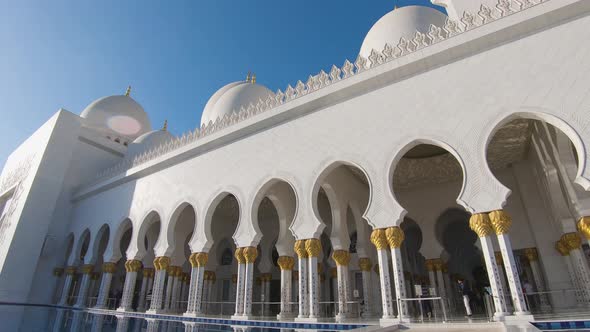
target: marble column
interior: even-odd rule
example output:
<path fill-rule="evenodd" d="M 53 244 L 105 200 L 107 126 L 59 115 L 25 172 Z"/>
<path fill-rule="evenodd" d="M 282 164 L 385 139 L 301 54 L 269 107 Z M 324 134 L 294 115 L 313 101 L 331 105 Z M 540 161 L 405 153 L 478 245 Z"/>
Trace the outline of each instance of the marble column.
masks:
<path fill-rule="evenodd" d="M 82 320 L 85 313 L 84 311 L 75 311 L 74 310 L 73 315 L 71 322 L 70 331 L 72 332 L 77 331 L 81 331 Z"/>
<path fill-rule="evenodd" d="M 213 310 L 211 308 L 216 306 L 210 302 L 215 302 L 217 301 L 216 280 L 216 275 L 215 271 L 210 271 L 210 275 L 209 284 L 208 289 L 209 287 L 208 293 L 209 309 L 209 311 Z"/>
<path fill-rule="evenodd" d="M 55 285 L 55 289 L 52 298 L 52 303 L 56 303 L 59 302 L 59 297 L 61 294 L 61 290 L 62 292 L 64 278 L 63 277 L 64 273 L 64 269 L 60 267 L 56 267 L 53 271 L 53 275 L 54 275 L 56 280 Z"/>
<path fill-rule="evenodd" d="M 76 272 L 76 267 L 74 266 L 68 266 L 65 270 L 66 277 L 64 283 L 64 285 L 62 289 L 62 293 L 61 298 L 59 302 L 59 305 L 63 306 L 67 306 L 68 297 L 71 290 L 73 279 Z"/>
<path fill-rule="evenodd" d="M 443 263 L 441 259 L 438 259 L 434 261 L 434 266 L 436 273 L 438 289 L 437 287 L 437 293 L 443 300 L 447 298 L 447 297 L 444 280 L 443 275 Z"/>
<path fill-rule="evenodd" d="M 332 290 L 332 292 L 334 296 L 334 302 L 338 302 L 339 301 L 338 294 L 338 272 L 337 268 L 333 267 L 335 268 L 330 268 L 330 280 L 331 278 L 330 286 Z"/>
<path fill-rule="evenodd" d="M 373 317 L 372 302 L 372 298 L 371 294 L 372 290 L 371 279 L 371 273 L 372 263 L 369 258 L 364 257 L 360 258 L 358 263 L 362 274 L 363 298 L 362 317 Z"/>
<path fill-rule="evenodd" d="M 298 318 L 309 318 L 309 308 L 308 287 L 308 283 L 309 271 L 308 273 L 309 260 L 307 252 L 305 248 L 305 240 L 297 240 L 294 245 L 294 249 L 298 257 L 298 280 L 299 278 L 298 287 L 298 301 L 299 311 Z"/>
<path fill-rule="evenodd" d="M 487 213 L 478 213 L 471 216 L 469 223 L 470 227 L 479 237 L 485 262 L 494 301 L 496 311 L 494 315 L 495 319 L 502 319 L 507 315 L 508 315 L 504 291 L 501 284 L 499 270 L 494 256 L 493 245 L 491 237 L 494 233 L 489 217 Z"/>
<path fill-rule="evenodd" d="M 236 301 L 237 293 L 237 283 L 238 275 L 236 274 L 232 274 L 232 281 L 230 297 L 230 301 Z"/>
<path fill-rule="evenodd" d="M 437 296 L 438 294 L 437 289 L 436 276 L 435 259 L 428 259 L 425 261 L 425 265 L 428 272 L 429 286 L 429 296 Z M 434 294 L 430 294 L 430 289 L 432 289 L 436 292 Z M 421 294 L 416 294 L 419 295 Z"/>
<path fill-rule="evenodd" d="M 555 246 L 556 250 L 560 253 L 563 258 L 567 268 L 570 279 L 575 290 L 574 294 L 575 294 L 577 305 L 581 307 L 585 305 L 586 300 L 585 296 L 585 292 L 583 291 L 578 278 L 577 273 L 573 265 L 571 258 L 569 254 L 569 249 L 566 243 L 561 239 L 558 241 L 556 241 Z"/>
<path fill-rule="evenodd" d="M 153 289 L 150 307 L 147 313 L 160 313 L 163 308 L 163 301 L 164 289 L 166 282 L 167 272 L 170 262 L 170 258 L 166 256 L 159 256 L 161 257 L 156 257 L 154 261 L 155 275 L 153 286 Z"/>
<path fill-rule="evenodd" d="M 529 315 L 530 313 L 524 297 L 521 284 L 516 266 L 511 243 L 510 238 L 508 233 L 512 223 L 510 215 L 503 210 L 497 210 L 489 213 L 489 219 L 493 230 L 497 236 L 498 241 L 501 251 L 508 281 L 515 315 Z"/>
<path fill-rule="evenodd" d="M 391 281 L 389 273 L 388 241 L 385 229 L 374 229 L 371 235 L 371 241 L 375 246 L 377 250 L 378 263 L 379 269 L 381 297 L 382 299 L 382 321 L 386 322 L 394 319 L 395 318 L 393 301 L 391 289 Z"/>
<path fill-rule="evenodd" d="M 582 241 L 580 235 L 577 233 L 568 233 L 563 235 L 562 235 L 561 239 L 566 246 L 569 250 L 569 254 L 572 261 L 572 264 L 577 274 L 579 284 L 584 294 L 584 298 L 587 300 L 590 299 L 590 269 L 588 263 L 584 254 L 581 247 Z"/>
<path fill-rule="evenodd" d="M 260 275 L 261 281 L 261 294 L 263 294 L 263 296 L 261 296 L 261 302 L 263 302 L 262 307 L 262 315 L 266 317 L 269 313 L 269 306 L 268 302 L 270 302 L 270 285 L 272 278 L 272 274 L 270 273 L 264 273 Z"/>
<path fill-rule="evenodd" d="M 399 320 L 408 320 L 408 306 L 407 302 L 398 300 L 406 298 L 405 279 L 402 262 L 403 260 L 400 248 L 405 238 L 404 232 L 399 226 L 387 228 L 385 232 L 386 238 L 391 251 L 392 267 L 394 277 L 395 295 L 400 304 L 398 310 Z"/>
<path fill-rule="evenodd" d="M 82 266 L 81 270 L 82 274 L 82 279 L 79 290 L 77 300 L 75 306 L 80 308 L 86 306 L 86 301 L 88 297 L 91 275 L 93 271 L 94 267 L 92 264 L 87 264 Z"/>
<path fill-rule="evenodd" d="M 308 280 L 309 302 L 309 318 L 313 319 L 317 319 L 320 317 L 319 304 L 319 286 L 318 263 L 318 257 L 321 252 L 321 243 L 319 239 L 312 238 L 314 239 L 307 239 L 305 242 L 305 248 L 307 252 L 308 258 Z"/>
<path fill-rule="evenodd" d="M 146 332 L 160 332 L 160 323 L 161 321 L 157 319 L 146 319 L 147 323 L 147 325 Z M 155 281 L 157 281 L 157 271 L 156 273 L 156 277 Z"/>
<path fill-rule="evenodd" d="M 100 309 L 107 309 L 107 302 L 112 282 L 113 275 L 116 270 L 116 264 L 111 262 L 103 263 L 102 269 L 103 273 L 102 274 L 102 278 L 98 295 L 97 302 L 95 308 Z"/>
<path fill-rule="evenodd" d="M 98 314 L 93 316 L 92 324 L 91 328 L 91 332 L 100 332 L 103 330 L 104 322 L 105 315 L 100 315 Z"/>
<path fill-rule="evenodd" d="M 374 312 L 379 316 L 383 316 L 383 299 L 381 291 L 381 285 L 380 279 L 381 281 L 379 265 L 378 264 L 374 264 L 373 270 L 376 275 L 378 280 L 379 280 L 379 284 L 378 287 L 373 287 L 374 293 Z M 378 255 L 377 257 L 377 262 L 378 260 Z"/>
<path fill-rule="evenodd" d="M 183 267 L 179 266 L 176 269 L 174 278 L 175 278 L 171 300 L 171 308 L 173 312 L 178 312 L 179 308 L 180 310 L 180 305 L 179 301 L 181 300 L 181 291 L 183 283 L 184 283 L 183 278 L 183 273 L 182 268 Z"/>
<path fill-rule="evenodd" d="M 185 314 L 187 316 L 196 314 L 196 308 L 197 292 L 202 292 L 202 285 L 202 280 L 200 280 L 200 275 L 204 269 L 200 269 L 200 268 L 196 260 L 198 253 L 192 253 L 189 258 L 189 261 L 191 265 L 191 272 L 189 292 L 187 302 L 187 308 Z M 208 256 L 205 260 L 208 260 Z M 199 286 L 199 280 L 201 283 Z"/>
<path fill-rule="evenodd" d="M 455 301 L 454 303 L 455 296 L 455 292 L 452 290 L 454 289 L 451 280 L 448 270 L 448 266 L 445 262 L 442 267 L 442 272 L 444 280 L 446 292 L 450 309 L 454 310 L 455 306 Z"/>
<path fill-rule="evenodd" d="M 281 270 L 281 299 L 280 312 L 277 316 L 277 319 L 289 319 L 293 317 L 293 312 L 291 308 L 292 296 L 292 272 L 294 265 L 294 258 L 289 256 L 280 256 L 277 261 L 277 265 L 278 264 Z"/>
<path fill-rule="evenodd" d="M 524 254 L 528 261 L 532 271 L 533 275 L 534 283 L 538 292 L 542 292 L 546 291 L 545 284 L 545 280 L 542 273 L 538 260 L 538 253 L 536 248 L 528 248 L 524 250 Z M 546 310 L 550 309 L 548 298 L 546 294 L 539 294 L 538 299 L 539 297 L 541 308 Z"/>
<path fill-rule="evenodd" d="M 254 268 L 254 263 L 258 255 L 257 249 L 254 247 L 245 247 L 243 250 L 243 254 L 245 262 L 244 285 L 244 305 L 243 316 L 249 318 L 252 314 L 252 304 L 253 300 L 252 295 L 253 288 Z"/>
<path fill-rule="evenodd" d="M 243 253 L 243 248 L 237 248 L 235 252 L 235 257 L 238 262 L 238 268 L 237 285 L 236 290 L 237 288 L 236 300 L 235 302 L 236 304 L 234 317 L 235 316 L 239 317 L 243 315 L 244 305 L 244 293 L 245 263 L 245 259 Z"/>
<path fill-rule="evenodd" d="M 121 316 L 117 316 L 116 332 L 128 332 L 129 326 L 130 317 Z"/>
<path fill-rule="evenodd" d="M 169 266 L 167 270 L 167 280 L 165 288 L 163 309 L 167 312 L 171 311 L 170 310 L 172 295 L 174 285 L 175 281 L 176 266 Z"/>
<path fill-rule="evenodd" d="M 151 268 L 144 268 L 143 271 L 143 277 L 139 296 L 138 305 L 138 311 L 145 311 L 146 309 L 146 300 L 147 294 L 149 290 L 149 286 L 154 274 L 154 270 Z"/>
<path fill-rule="evenodd" d="M 181 293 L 182 306 L 181 307 L 182 310 L 186 311 L 186 310 L 188 306 L 188 294 L 190 287 L 190 274 L 188 273 L 183 273 L 183 278 L 182 276 L 183 281 L 183 285 Z"/>
<path fill-rule="evenodd" d="M 506 274 L 505 273 L 502 253 L 498 251 L 497 250 L 494 254 L 496 261 L 497 264 L 499 268 L 499 275 L 503 290 L 504 289 L 505 290 L 509 289 L 507 282 Z M 507 308 L 509 312 L 513 310 L 514 308 L 512 303 L 510 299 L 506 298 L 506 302 Z"/>
<path fill-rule="evenodd" d="M 338 296 L 338 313 L 336 316 L 337 319 L 342 319 L 349 318 L 350 314 L 350 310 L 348 302 L 350 301 L 349 295 L 350 293 L 350 278 L 349 271 L 350 253 L 345 250 L 333 250 L 332 258 L 335 262 L 337 266 Z"/>
<path fill-rule="evenodd" d="M 116 311 L 133 311 L 132 305 L 138 271 L 140 270 L 142 265 L 141 261 L 137 260 L 127 260 L 125 264 L 126 274 L 124 287 L 120 306 Z"/>
<path fill-rule="evenodd" d="M 299 309 L 299 271 L 295 270 L 293 270 L 292 275 L 293 288 L 292 292 L 293 302 L 297 301 L 297 307 L 293 307 L 292 308 L 292 309 L 295 314 L 295 308 L 297 308 L 297 312 Z"/>
<path fill-rule="evenodd" d="M 211 271 L 204 271 L 203 282 L 203 286 L 202 307 L 202 313 L 209 313 L 209 309 L 210 307 L 209 303 L 210 299 L 210 295 L 211 287 L 210 288 L 212 278 L 211 275 Z"/>

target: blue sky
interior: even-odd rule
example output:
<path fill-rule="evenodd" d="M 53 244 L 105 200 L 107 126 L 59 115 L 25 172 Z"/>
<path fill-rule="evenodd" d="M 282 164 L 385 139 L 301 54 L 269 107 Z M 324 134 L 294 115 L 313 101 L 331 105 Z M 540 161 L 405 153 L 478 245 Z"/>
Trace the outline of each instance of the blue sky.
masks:
<path fill-rule="evenodd" d="M 209 97 L 220 87 L 232 81 L 243 80 L 250 69 L 257 74 L 258 81 L 275 91 L 317 72 L 356 57 L 365 34 L 376 21 L 394 7 L 411 4 L 430 5 L 428 0 L 303 0 L 293 1 L 259 0 L 113 1 L 32 1 L 0 1 L 0 112 L 1 116 L 0 165 L 4 163 L 9 154 L 61 107 L 78 115 L 91 101 L 104 96 L 124 93 L 127 86 L 132 85 L 132 95 L 148 113 L 154 128 L 159 128 L 167 118 L 170 131 L 176 135 L 194 128 L 199 124 L 202 110 Z"/>

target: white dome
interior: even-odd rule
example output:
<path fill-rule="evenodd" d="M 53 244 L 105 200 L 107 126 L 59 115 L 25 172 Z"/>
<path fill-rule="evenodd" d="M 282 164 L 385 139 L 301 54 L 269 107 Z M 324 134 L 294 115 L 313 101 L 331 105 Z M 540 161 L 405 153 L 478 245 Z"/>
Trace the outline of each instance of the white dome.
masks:
<path fill-rule="evenodd" d="M 152 130 L 149 118 L 141 106 L 135 100 L 128 96 L 122 95 L 103 97 L 93 102 L 83 110 L 80 116 L 85 119 L 85 124 L 89 126 L 101 129 L 106 128 L 110 129 L 123 136 L 134 139 L 147 132 Z"/>
<path fill-rule="evenodd" d="M 132 157 L 140 154 L 150 149 L 168 141 L 174 137 L 166 130 L 155 130 L 146 133 L 140 136 L 131 143 L 128 147 L 126 155 Z"/>
<path fill-rule="evenodd" d="M 232 112 L 237 111 L 243 106 L 246 107 L 251 103 L 256 104 L 260 99 L 265 100 L 273 93 L 270 90 L 262 85 L 245 81 L 231 83 L 223 87 L 213 94 L 207 103 L 202 114 L 201 125 L 210 123 L 209 121 L 215 122 L 216 118 L 221 118 L 226 115 L 231 115 Z"/>
<path fill-rule="evenodd" d="M 447 16 L 443 13 L 431 7 L 419 6 L 406 6 L 392 10 L 376 22 L 369 31 L 364 40 L 359 53 L 364 57 L 368 58 L 372 50 L 382 51 L 386 43 L 393 47 L 397 45 L 402 37 L 408 39 L 412 39 L 417 31 L 424 33 L 428 33 L 431 24 L 437 26 L 443 26 L 446 20 Z"/>

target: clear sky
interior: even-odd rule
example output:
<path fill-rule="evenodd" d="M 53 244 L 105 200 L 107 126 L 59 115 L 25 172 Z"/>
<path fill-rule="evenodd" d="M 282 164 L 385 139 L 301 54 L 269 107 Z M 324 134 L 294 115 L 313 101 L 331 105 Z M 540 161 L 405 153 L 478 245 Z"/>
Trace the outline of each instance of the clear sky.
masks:
<path fill-rule="evenodd" d="M 199 123 L 202 110 L 209 97 L 220 87 L 231 82 L 244 79 L 249 69 L 257 74 L 257 81 L 276 91 L 318 72 L 355 58 L 365 35 L 375 22 L 394 7 L 412 4 L 430 5 L 429 0 L 247 0 L 123 1 L 5 0 L 0 3 L 0 128 L 0 166 L 4 163 L 9 154 L 61 107 L 78 115 L 91 101 L 104 96 L 124 93 L 127 86 L 132 85 L 132 97 L 141 104 L 149 115 L 154 128 L 160 128 L 165 119 L 169 119 L 169 130 L 177 135 L 195 128 Z"/>

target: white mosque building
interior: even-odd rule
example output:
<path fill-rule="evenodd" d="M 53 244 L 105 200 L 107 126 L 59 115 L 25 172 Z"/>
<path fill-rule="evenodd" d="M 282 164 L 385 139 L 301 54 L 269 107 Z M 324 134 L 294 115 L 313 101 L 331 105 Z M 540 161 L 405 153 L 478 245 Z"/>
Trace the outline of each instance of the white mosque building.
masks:
<path fill-rule="evenodd" d="M 179 137 L 151 125 L 147 111 L 129 93 L 96 99 L 78 115 L 61 109 L 10 155 L 0 178 L 0 302 L 29 303 L 190 316 L 224 315 L 235 319 L 322 320 L 379 319 L 384 324 L 412 319 L 417 307 L 408 300 L 429 292 L 435 308 L 466 314 L 456 280 L 464 280 L 476 301 L 486 290 L 493 295 L 486 305 L 496 320 L 532 320 L 537 313 L 584 308 L 590 306 L 590 272 L 586 250 L 590 236 L 590 73 L 590 0 L 431 0 L 447 12 L 421 6 L 400 7 L 382 16 L 366 35 L 357 57 L 274 92 L 256 82 L 255 76 L 222 87 L 208 99 L 198 128 Z M 14 326 L 21 324 L 17 311 L 10 313 Z M 485 311 L 474 303 L 475 314 Z"/>

